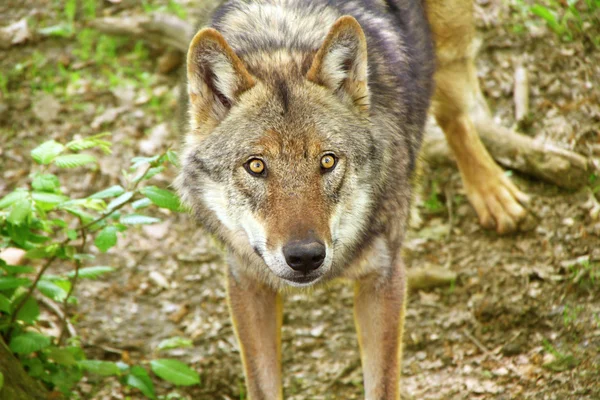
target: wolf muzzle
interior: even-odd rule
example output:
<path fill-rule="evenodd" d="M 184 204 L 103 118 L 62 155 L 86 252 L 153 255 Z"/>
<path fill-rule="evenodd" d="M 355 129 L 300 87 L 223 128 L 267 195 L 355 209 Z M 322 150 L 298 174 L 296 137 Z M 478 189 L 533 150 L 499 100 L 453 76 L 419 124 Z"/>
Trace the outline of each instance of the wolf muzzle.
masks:
<path fill-rule="evenodd" d="M 311 238 L 303 240 L 295 240 L 287 243 L 283 248 L 283 252 L 286 262 L 293 270 L 307 274 L 312 271 L 318 269 L 324 262 L 326 255 L 326 247 L 322 241 Z"/>

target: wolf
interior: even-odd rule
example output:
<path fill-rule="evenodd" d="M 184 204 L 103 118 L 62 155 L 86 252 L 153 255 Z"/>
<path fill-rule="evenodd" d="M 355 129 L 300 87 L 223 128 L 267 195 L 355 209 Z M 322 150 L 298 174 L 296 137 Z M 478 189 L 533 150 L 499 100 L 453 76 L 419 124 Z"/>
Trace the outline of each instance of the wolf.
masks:
<path fill-rule="evenodd" d="M 187 58 L 187 91 L 189 99 L 189 127 L 182 150 L 182 168 L 176 183 L 180 194 L 204 229 L 226 245 L 228 304 L 241 351 L 249 399 L 282 399 L 280 333 L 282 318 L 281 294 L 296 288 L 309 288 L 341 277 L 355 282 L 355 316 L 367 399 L 398 399 L 407 275 L 400 255 L 411 201 L 411 182 L 430 104 L 456 153 L 463 178 L 477 195 L 489 218 L 504 229 L 523 214 L 516 205 L 521 194 L 502 174 L 473 134 L 471 112 L 480 99 L 469 45 L 461 47 L 473 28 L 459 22 L 472 15 L 467 0 L 422 1 L 414 0 L 242 0 L 225 2 L 214 14 L 210 27 L 199 30 L 190 43 Z"/>

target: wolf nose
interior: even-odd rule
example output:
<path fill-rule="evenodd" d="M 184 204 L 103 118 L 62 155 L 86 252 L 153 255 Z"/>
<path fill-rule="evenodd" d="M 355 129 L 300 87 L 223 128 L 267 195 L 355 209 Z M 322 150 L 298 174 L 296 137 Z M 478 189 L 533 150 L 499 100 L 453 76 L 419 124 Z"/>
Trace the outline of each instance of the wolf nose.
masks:
<path fill-rule="evenodd" d="M 283 251 L 287 264 L 296 271 L 307 273 L 320 267 L 325 259 L 326 253 L 326 249 L 323 243 L 310 238 L 309 240 L 297 241 L 290 242 L 283 247 Z"/>

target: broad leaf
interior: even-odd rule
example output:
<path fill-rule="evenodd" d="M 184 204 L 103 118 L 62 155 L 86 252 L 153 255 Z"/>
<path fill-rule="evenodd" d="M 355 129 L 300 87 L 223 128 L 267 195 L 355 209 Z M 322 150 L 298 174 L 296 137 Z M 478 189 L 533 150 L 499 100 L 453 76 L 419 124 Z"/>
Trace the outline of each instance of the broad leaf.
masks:
<path fill-rule="evenodd" d="M 137 200 L 135 201 L 131 204 L 133 208 L 137 210 L 140 209 L 145 208 L 151 205 L 153 203 L 147 198 L 142 198 L 144 199 Z"/>
<path fill-rule="evenodd" d="M 108 204 L 107 209 L 110 210 L 114 209 L 120 206 L 128 201 L 133 197 L 134 193 L 132 192 L 126 192 L 121 195 L 113 200 Z"/>
<path fill-rule="evenodd" d="M 0 277 L 0 290 L 13 289 L 23 286 L 30 286 L 31 282 L 28 278 L 5 277 Z"/>
<path fill-rule="evenodd" d="M 37 203 L 42 203 L 53 206 L 65 202 L 70 199 L 68 197 L 63 195 L 45 192 L 33 192 L 32 195 L 33 200 Z"/>
<path fill-rule="evenodd" d="M 63 302 L 67 296 L 68 292 L 53 282 L 52 281 L 40 280 L 37 285 L 38 290 L 43 294 L 48 297 L 58 302 Z"/>
<path fill-rule="evenodd" d="M 94 199 L 102 199 L 119 196 L 126 192 L 125 191 L 120 185 L 116 185 L 109 188 L 96 193 L 90 196 L 89 197 L 89 198 Z"/>
<path fill-rule="evenodd" d="M 157 359 L 150 362 L 152 370 L 156 375 L 165 380 L 178 385 L 188 386 L 200 383 L 200 379 L 198 373 L 182 362 L 174 359 Z"/>
<path fill-rule="evenodd" d="M 59 156 L 54 159 L 54 163 L 57 167 L 62 168 L 73 168 L 96 162 L 96 158 L 92 155 L 88 154 L 69 154 L 67 155 Z"/>
<path fill-rule="evenodd" d="M 29 192 L 25 190 L 17 190 L 11 193 L 10 193 L 4 197 L 0 200 L 0 209 L 3 209 L 8 207 L 17 201 L 21 200 L 26 199 L 28 198 Z"/>
<path fill-rule="evenodd" d="M 5 313 L 10 314 L 12 309 L 11 306 L 11 302 L 8 298 L 1 294 L 0 295 L 0 312 L 4 312 Z"/>
<path fill-rule="evenodd" d="M 136 214 L 129 214 L 131 215 L 122 216 L 120 220 L 122 224 L 130 225 L 149 224 L 153 224 L 162 221 L 158 218 Z"/>
<path fill-rule="evenodd" d="M 16 318 L 17 319 L 29 324 L 33 324 L 38 318 L 40 314 L 39 306 L 37 302 L 33 297 L 29 297 L 23 306 L 19 311 Z M 17 301 L 13 301 L 13 306 L 17 306 L 15 305 L 22 300 L 20 298 L 17 303 Z"/>
<path fill-rule="evenodd" d="M 130 386 L 138 389 L 147 397 L 151 399 L 156 399 L 155 389 L 152 381 L 147 371 L 143 368 L 139 366 L 133 366 L 131 371 L 126 380 L 126 384 Z"/>
<path fill-rule="evenodd" d="M 46 165 L 53 161 L 64 149 L 63 145 L 53 140 L 45 142 L 36 148 L 31 151 L 31 156 L 37 163 Z"/>
<path fill-rule="evenodd" d="M 142 189 L 141 192 L 147 197 L 156 205 L 160 207 L 169 209 L 173 211 L 179 211 L 180 207 L 180 202 L 178 197 L 173 193 L 167 190 L 158 188 L 154 186 L 150 186 Z"/>
<path fill-rule="evenodd" d="M 105 252 L 115 245 L 117 242 L 117 228 L 113 226 L 107 226 L 100 231 L 96 237 L 94 242 L 96 246 L 100 251 Z"/>
<path fill-rule="evenodd" d="M 44 192 L 55 192 L 59 191 L 60 187 L 60 183 L 56 175 L 52 174 L 37 174 L 34 178 L 32 182 L 32 186 L 34 190 Z"/>
<path fill-rule="evenodd" d="M 14 353 L 26 355 L 43 349 L 47 347 L 51 344 L 50 338 L 44 335 L 34 332 L 25 332 L 25 333 L 15 336 L 11 339 L 9 346 Z"/>
<path fill-rule="evenodd" d="M 58 348 L 54 347 L 49 350 L 47 355 L 49 359 L 53 360 L 57 364 L 65 366 L 72 366 L 77 364 L 77 361 L 71 351 L 65 348 Z"/>
<path fill-rule="evenodd" d="M 96 278 L 107 273 L 113 272 L 115 269 L 111 267 L 105 266 L 96 266 L 90 267 L 80 268 L 78 274 L 79 278 L 95 279 Z M 67 275 L 69 278 L 73 278 L 75 275 L 75 271 L 70 271 Z"/>
<path fill-rule="evenodd" d="M 15 225 L 19 225 L 28 219 L 32 211 L 31 207 L 33 206 L 30 199 L 26 198 L 18 200 L 12 205 L 12 209 L 7 218 L 7 221 Z"/>
<path fill-rule="evenodd" d="M 180 337 L 173 337 L 171 338 L 165 339 L 160 342 L 157 347 L 158 350 L 164 350 L 176 348 L 186 348 L 193 347 L 193 342 L 189 339 L 184 338 Z"/>
<path fill-rule="evenodd" d="M 117 365 L 113 362 L 104 361 L 98 360 L 82 360 L 77 363 L 85 370 L 91 373 L 103 376 L 116 376 L 120 375 L 120 370 Z"/>

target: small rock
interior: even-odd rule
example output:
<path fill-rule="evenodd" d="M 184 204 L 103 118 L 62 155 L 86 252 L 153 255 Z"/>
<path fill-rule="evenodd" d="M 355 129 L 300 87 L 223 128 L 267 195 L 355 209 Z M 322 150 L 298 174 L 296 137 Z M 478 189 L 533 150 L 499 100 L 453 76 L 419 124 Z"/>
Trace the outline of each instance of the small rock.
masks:
<path fill-rule="evenodd" d="M 8 247 L 0 252 L 0 258 L 4 261 L 9 265 L 20 265 L 23 263 L 26 252 L 21 249 Z"/>
<path fill-rule="evenodd" d="M 26 41 L 31 39 L 31 32 L 29 29 L 26 17 L 16 22 L 0 29 L 0 48 L 6 49 L 13 45 L 20 44 Z"/>
<path fill-rule="evenodd" d="M 32 110 L 34 114 L 40 121 L 45 122 L 50 122 L 56 118 L 61 108 L 60 102 L 52 95 L 44 92 L 35 98 L 33 102 Z"/>
<path fill-rule="evenodd" d="M 170 286 L 170 284 L 166 278 L 160 273 L 156 271 L 152 271 L 149 275 L 150 280 L 156 285 L 164 289 L 168 289 Z"/>
<path fill-rule="evenodd" d="M 153 155 L 160 149 L 164 146 L 165 141 L 169 135 L 168 125 L 165 122 L 154 127 L 147 138 L 139 142 L 139 148 L 141 152 L 147 155 Z"/>
<path fill-rule="evenodd" d="M 156 239 L 160 239 L 164 238 L 168 231 L 170 226 L 170 221 L 165 221 L 159 224 L 145 225 L 142 228 L 145 234 L 151 237 Z"/>
<path fill-rule="evenodd" d="M 575 223 L 574 219 L 569 217 L 562 220 L 563 225 L 568 226 L 573 226 Z"/>
<path fill-rule="evenodd" d="M 130 108 L 126 106 L 115 108 L 110 108 L 105 111 L 94 119 L 91 124 L 92 128 L 96 129 L 100 128 L 103 124 L 108 123 L 114 122 L 117 117 L 124 112 Z"/>

